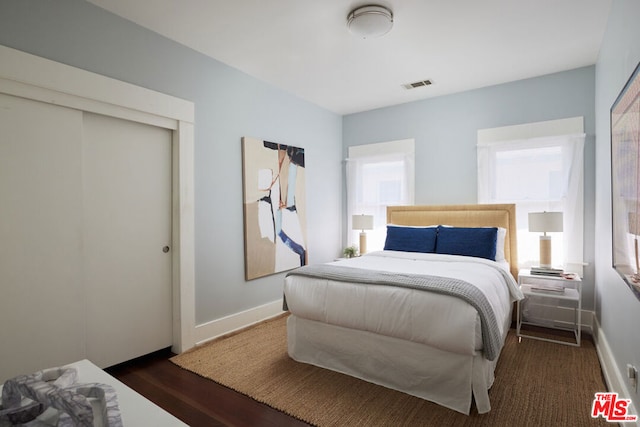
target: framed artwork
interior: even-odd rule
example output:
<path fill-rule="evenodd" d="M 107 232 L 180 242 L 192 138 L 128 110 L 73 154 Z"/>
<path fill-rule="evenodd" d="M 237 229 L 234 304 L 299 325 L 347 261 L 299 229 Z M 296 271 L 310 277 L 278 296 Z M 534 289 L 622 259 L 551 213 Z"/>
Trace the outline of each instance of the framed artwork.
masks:
<path fill-rule="evenodd" d="M 307 264 L 307 249 L 305 189 L 305 153 L 303 148 L 266 141 L 248 137 L 242 137 L 244 216 L 245 272 L 246 281 L 302 266 Z"/>
<path fill-rule="evenodd" d="M 613 267 L 630 287 L 640 300 L 640 254 L 639 249 L 640 229 L 640 83 L 639 64 L 613 104 L 610 111 L 611 127 L 611 158 L 612 188 L 612 233 Z"/>

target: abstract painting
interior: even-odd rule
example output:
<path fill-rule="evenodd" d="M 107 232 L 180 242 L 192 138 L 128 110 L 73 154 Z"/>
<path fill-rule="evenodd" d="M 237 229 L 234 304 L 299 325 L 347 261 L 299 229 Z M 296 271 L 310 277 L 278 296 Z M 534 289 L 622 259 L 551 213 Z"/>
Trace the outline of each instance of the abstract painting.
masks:
<path fill-rule="evenodd" d="M 612 223 L 613 267 L 630 287 L 640 300 L 640 253 L 639 249 L 640 227 L 640 65 L 638 65 L 611 108 L 611 146 L 612 200 Z"/>
<path fill-rule="evenodd" d="M 307 265 L 305 191 L 305 154 L 302 148 L 246 137 L 242 137 L 243 167 L 245 262 L 245 278 L 249 280 Z"/>

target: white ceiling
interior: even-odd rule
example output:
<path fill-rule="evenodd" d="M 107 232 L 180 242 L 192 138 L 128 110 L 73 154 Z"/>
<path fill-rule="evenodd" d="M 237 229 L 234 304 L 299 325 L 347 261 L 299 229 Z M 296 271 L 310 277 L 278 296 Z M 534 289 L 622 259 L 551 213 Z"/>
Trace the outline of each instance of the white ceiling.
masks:
<path fill-rule="evenodd" d="M 394 13 L 394 28 L 379 39 L 358 39 L 347 30 L 346 18 L 350 10 L 367 2 L 343 0 L 87 0 L 92 3 L 335 113 L 346 114 L 548 74 L 594 64 L 597 59 L 612 0 L 387 0 L 376 3 L 389 7 Z M 434 81 L 431 86 L 407 90 L 404 84 L 427 79 Z"/>

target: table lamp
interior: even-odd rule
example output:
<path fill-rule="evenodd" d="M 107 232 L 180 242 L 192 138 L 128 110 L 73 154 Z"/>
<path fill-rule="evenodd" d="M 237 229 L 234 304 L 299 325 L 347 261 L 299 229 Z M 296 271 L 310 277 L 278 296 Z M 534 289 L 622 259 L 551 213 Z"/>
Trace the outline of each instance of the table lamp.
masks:
<path fill-rule="evenodd" d="M 366 253 L 366 235 L 365 230 L 369 230 L 373 229 L 373 215 L 352 215 L 352 229 L 357 230 L 361 230 L 359 237 L 360 244 L 359 245 L 359 251 L 361 255 Z"/>
<path fill-rule="evenodd" d="M 528 214 L 528 226 L 529 232 L 541 232 L 544 234 L 540 236 L 540 267 L 545 268 L 551 268 L 552 253 L 551 248 L 551 236 L 546 235 L 547 232 L 563 232 L 563 212 L 544 212 L 533 212 Z"/>

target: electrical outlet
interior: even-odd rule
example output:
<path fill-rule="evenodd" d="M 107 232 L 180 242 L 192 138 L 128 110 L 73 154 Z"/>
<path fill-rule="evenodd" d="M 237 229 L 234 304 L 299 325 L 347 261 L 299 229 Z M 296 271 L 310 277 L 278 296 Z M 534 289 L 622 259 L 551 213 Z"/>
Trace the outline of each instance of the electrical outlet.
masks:
<path fill-rule="evenodd" d="M 638 378 L 638 371 L 636 367 L 630 364 L 627 364 L 627 374 L 631 387 L 634 392 L 637 392 Z"/>

